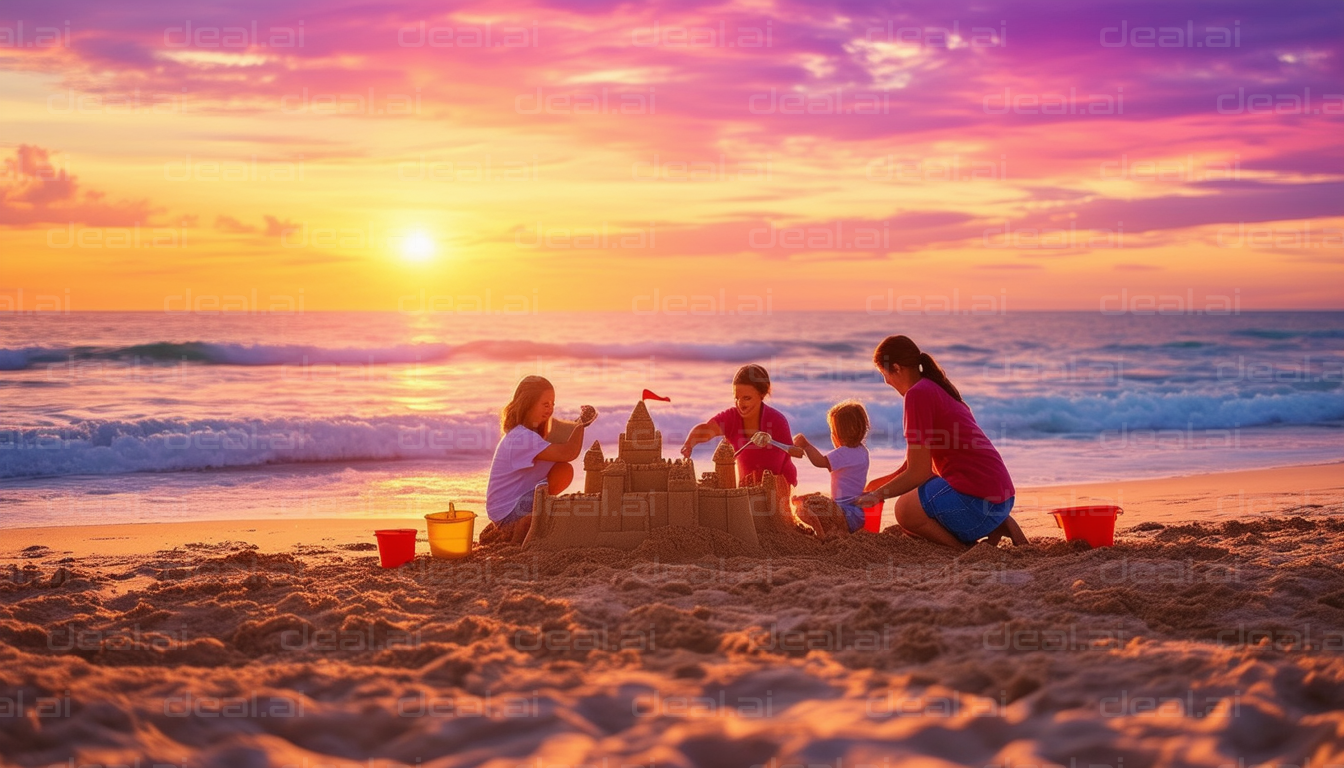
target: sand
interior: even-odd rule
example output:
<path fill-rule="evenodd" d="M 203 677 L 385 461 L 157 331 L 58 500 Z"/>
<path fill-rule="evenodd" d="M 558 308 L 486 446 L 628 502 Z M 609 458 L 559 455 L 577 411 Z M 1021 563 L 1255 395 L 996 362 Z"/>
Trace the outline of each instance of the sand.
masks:
<path fill-rule="evenodd" d="M 540 551 L 489 545 L 462 562 L 420 558 L 399 570 L 380 570 L 369 531 L 415 521 L 264 521 L 2 530 L 0 538 L 0 755 L 5 765 L 348 766 L 672 766 L 901 765 L 1226 766 L 1344 764 L 1344 493 L 1339 465 L 1020 492 L 1019 517 L 1037 540 L 1028 547 L 982 545 L 958 555 L 889 530 L 823 542 L 784 533 L 763 540 L 764 556 L 713 530 L 667 532 L 632 550 Z M 1084 503 L 1122 496 L 1126 510 L 1113 549 L 1064 542 L 1040 509 L 1065 497 Z"/>

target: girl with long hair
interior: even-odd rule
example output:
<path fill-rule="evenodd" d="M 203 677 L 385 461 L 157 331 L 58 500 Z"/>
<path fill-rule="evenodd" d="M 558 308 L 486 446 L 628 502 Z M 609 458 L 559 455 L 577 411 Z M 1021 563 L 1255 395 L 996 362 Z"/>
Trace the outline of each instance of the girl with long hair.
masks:
<path fill-rule="evenodd" d="M 491 465 L 486 495 L 486 512 L 499 536 L 504 542 L 522 543 L 530 526 L 535 486 L 547 482 L 549 494 L 560 494 L 573 482 L 574 470 L 571 462 L 578 458 L 583 444 L 584 428 L 597 416 L 595 411 L 586 405 L 577 424 L 565 443 L 548 442 L 555 399 L 555 389 L 545 377 L 530 375 L 520 380 L 510 401 L 501 411 L 501 439 L 496 448 Z"/>

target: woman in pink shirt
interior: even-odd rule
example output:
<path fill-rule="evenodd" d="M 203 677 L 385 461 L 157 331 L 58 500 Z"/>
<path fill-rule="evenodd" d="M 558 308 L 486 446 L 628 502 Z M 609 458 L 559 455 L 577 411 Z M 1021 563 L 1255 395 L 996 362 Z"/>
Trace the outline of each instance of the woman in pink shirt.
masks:
<path fill-rule="evenodd" d="M 905 335 L 886 338 L 874 351 L 874 361 L 886 383 L 904 397 L 904 434 L 907 444 L 907 460 L 892 474 L 869 483 L 869 491 L 854 502 L 861 507 L 873 506 L 888 498 L 897 498 L 895 509 L 896 521 L 905 532 L 960 550 L 987 536 L 993 546 L 1006 534 L 1018 545 L 1028 542 L 1010 514 L 1016 492 L 1002 458 L 976 422 L 960 394 L 934 360 Z"/>
<path fill-rule="evenodd" d="M 797 470 L 790 456 L 802 457 L 803 449 L 792 447 L 792 434 L 787 420 L 782 413 L 762 401 L 771 392 L 768 372 L 760 365 L 750 364 L 740 368 L 733 378 L 735 407 L 724 410 L 691 430 L 681 449 L 682 456 L 690 458 L 693 447 L 721 435 L 737 453 L 738 486 L 750 485 L 759 482 L 764 471 L 768 470 L 786 480 L 790 487 L 797 484 Z M 745 447 L 757 431 L 767 432 L 774 440 L 791 446 L 789 452 L 773 445 Z"/>

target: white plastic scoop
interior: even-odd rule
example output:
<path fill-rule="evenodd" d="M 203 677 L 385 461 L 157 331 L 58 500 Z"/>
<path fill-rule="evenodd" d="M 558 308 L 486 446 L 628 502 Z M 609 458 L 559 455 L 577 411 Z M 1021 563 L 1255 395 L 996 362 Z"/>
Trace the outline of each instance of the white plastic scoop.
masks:
<path fill-rule="evenodd" d="M 741 448 L 737 449 L 734 455 L 740 454 L 744 450 L 751 447 L 764 447 L 772 445 L 786 452 L 790 451 L 794 446 L 785 444 L 775 440 L 766 432 L 762 431 L 758 431 L 751 437 L 750 441 Z"/>

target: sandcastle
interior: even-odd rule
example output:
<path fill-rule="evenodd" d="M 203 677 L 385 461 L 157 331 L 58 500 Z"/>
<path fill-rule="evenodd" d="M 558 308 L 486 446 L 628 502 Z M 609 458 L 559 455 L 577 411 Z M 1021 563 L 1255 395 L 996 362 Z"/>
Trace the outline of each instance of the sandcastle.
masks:
<path fill-rule="evenodd" d="M 782 502 L 777 478 L 767 470 L 757 484 L 738 488 L 734 452 L 725 440 L 712 455 L 716 471 L 704 473 L 697 483 L 693 460 L 662 458 L 662 438 L 642 400 L 634 407 L 624 432 L 619 437 L 617 458 L 607 460 L 596 440 L 584 457 L 584 491 L 552 496 L 544 483 L 536 488 L 532 523 L 525 542 L 551 548 L 603 546 L 626 550 L 636 549 L 653 531 L 667 527 L 706 528 L 726 532 L 754 548 L 759 546 L 757 527 L 771 524 L 782 511 L 787 515 L 787 501 Z"/>

